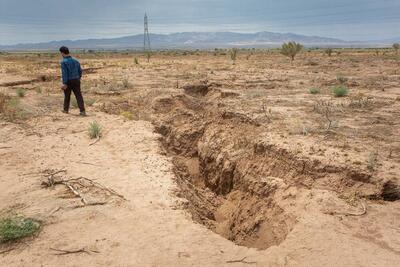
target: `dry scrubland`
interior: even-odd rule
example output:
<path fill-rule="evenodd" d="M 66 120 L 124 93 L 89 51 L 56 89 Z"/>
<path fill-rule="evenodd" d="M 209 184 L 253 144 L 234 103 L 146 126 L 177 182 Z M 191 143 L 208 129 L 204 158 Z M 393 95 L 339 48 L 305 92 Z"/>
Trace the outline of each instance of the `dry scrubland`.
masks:
<path fill-rule="evenodd" d="M 62 97 L 59 87 L 59 59 L 57 54 L 0 54 L 0 220 L 0 238 L 3 224 L 24 224 L 23 239 L 12 235 L 0 242 L 0 261 L 14 266 L 68 264 L 132 266 L 238 266 L 251 264 L 262 266 L 398 266 L 400 262 L 400 58 L 392 49 L 373 50 L 333 50 L 331 57 L 323 50 L 302 51 L 293 62 L 275 50 L 238 50 L 236 55 L 229 51 L 195 52 L 174 51 L 153 53 L 149 61 L 146 55 L 131 53 L 86 53 L 77 55 L 86 71 L 82 86 L 90 117 L 79 119 L 75 101 L 71 115 L 60 114 Z"/>

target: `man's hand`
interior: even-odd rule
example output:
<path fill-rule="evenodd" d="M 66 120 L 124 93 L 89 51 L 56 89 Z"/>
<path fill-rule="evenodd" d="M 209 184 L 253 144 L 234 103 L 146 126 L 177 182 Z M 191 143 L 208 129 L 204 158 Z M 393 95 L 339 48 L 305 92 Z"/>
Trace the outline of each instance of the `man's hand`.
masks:
<path fill-rule="evenodd" d="M 65 91 L 67 89 L 67 85 L 63 84 L 61 88 L 61 90 Z"/>

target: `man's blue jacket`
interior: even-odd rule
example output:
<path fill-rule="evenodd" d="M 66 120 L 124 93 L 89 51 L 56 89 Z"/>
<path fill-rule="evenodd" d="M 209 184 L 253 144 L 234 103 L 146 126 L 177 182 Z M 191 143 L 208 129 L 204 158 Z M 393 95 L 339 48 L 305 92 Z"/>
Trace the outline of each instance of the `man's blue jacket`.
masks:
<path fill-rule="evenodd" d="M 62 80 L 65 85 L 71 80 L 80 79 L 82 76 L 82 71 L 80 63 L 75 59 L 70 56 L 66 56 L 61 62 L 62 76 Z"/>

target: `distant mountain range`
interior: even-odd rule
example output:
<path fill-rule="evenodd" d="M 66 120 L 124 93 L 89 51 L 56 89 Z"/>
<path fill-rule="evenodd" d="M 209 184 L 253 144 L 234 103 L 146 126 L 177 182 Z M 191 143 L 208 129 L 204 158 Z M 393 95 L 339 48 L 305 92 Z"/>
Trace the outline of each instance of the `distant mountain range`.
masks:
<path fill-rule="evenodd" d="M 283 42 L 294 41 L 299 42 L 308 47 L 367 47 L 388 46 L 400 38 L 388 40 L 367 42 L 351 41 L 351 42 L 338 39 L 315 36 L 308 36 L 290 33 L 277 33 L 269 32 L 247 33 L 221 32 L 182 32 L 184 33 L 162 34 L 150 34 L 151 44 L 153 49 L 194 49 L 198 48 L 202 49 L 236 47 L 254 47 L 258 48 L 263 47 L 279 47 Z M 0 45 L 0 50 L 43 50 L 56 49 L 63 45 L 67 46 L 73 49 L 103 49 L 107 50 L 140 49 L 143 47 L 143 34 L 116 38 L 104 39 L 69 40 L 55 41 L 43 43 L 31 43 L 11 45 Z"/>

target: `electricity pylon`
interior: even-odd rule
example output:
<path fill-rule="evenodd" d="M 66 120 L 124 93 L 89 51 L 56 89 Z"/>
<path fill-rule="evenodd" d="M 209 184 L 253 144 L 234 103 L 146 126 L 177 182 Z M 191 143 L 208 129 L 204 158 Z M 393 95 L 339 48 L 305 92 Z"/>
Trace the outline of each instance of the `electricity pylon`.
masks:
<path fill-rule="evenodd" d="M 151 50 L 150 42 L 150 38 L 148 26 L 148 20 L 147 13 L 145 13 L 144 20 L 144 52 L 150 52 Z"/>

